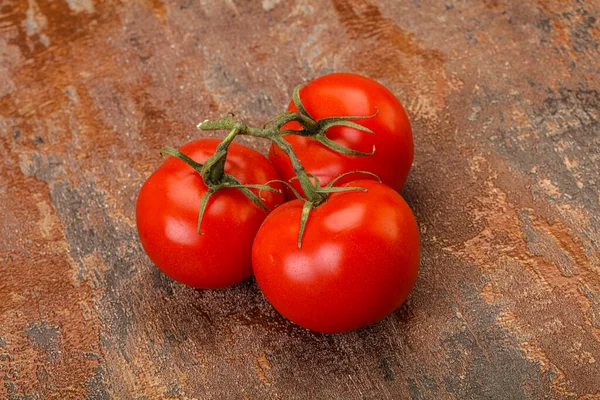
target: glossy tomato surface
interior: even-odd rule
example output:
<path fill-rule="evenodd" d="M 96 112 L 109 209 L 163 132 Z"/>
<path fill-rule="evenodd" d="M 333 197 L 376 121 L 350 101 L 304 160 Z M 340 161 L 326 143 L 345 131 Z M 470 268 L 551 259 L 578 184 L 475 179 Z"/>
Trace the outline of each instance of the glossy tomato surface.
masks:
<path fill-rule="evenodd" d="M 372 115 L 378 110 L 377 116 L 367 119 L 355 120 L 355 122 L 372 130 L 374 135 L 349 127 L 338 126 L 328 129 L 327 136 L 345 147 L 363 152 L 370 153 L 375 145 L 375 153 L 371 156 L 351 156 L 341 154 L 327 148 L 312 138 L 289 135 L 284 137 L 292 146 L 307 171 L 317 176 L 323 186 L 342 173 L 360 170 L 372 172 L 379 176 L 382 182 L 400 192 L 407 178 L 413 159 L 414 150 L 412 132 L 408 117 L 402 105 L 392 92 L 376 81 L 359 75 L 347 73 L 333 73 L 313 80 L 300 90 L 300 97 L 305 108 L 312 117 L 318 119 L 335 116 L 357 116 Z M 272 145 L 268 156 L 283 180 L 289 180 L 295 175 L 288 157 L 278 147 Z M 301 129 L 296 122 L 286 125 L 284 129 Z M 298 111 L 293 102 L 288 107 L 288 111 Z M 301 190 L 297 180 L 292 183 L 296 189 Z M 340 183 L 357 178 L 352 176 L 338 182 Z"/>
<path fill-rule="evenodd" d="M 379 321 L 397 309 L 408 296 L 415 283 L 419 267 L 419 234 L 415 219 L 409 207 L 399 194 L 384 184 L 368 180 L 359 180 L 341 186 L 358 186 L 368 189 L 367 193 L 358 191 L 335 193 L 310 213 L 300 249 L 296 246 L 303 203 L 297 199 L 282 205 L 269 215 L 257 233 L 253 248 L 252 258 L 255 277 L 266 298 L 282 315 L 301 326 L 318 332 L 337 333 L 360 328 Z"/>
<path fill-rule="evenodd" d="M 237 189 L 222 189 L 211 196 L 201 226 L 202 235 L 197 234 L 197 224 L 201 199 L 207 191 L 207 187 L 198 173 L 182 161 L 174 157 L 168 157 L 143 185 L 138 197 L 136 209 L 136 222 L 140 239 L 145 251 L 156 266 L 173 279 L 190 286 L 201 288 L 219 288 L 237 284 L 251 275 L 251 248 L 256 232 L 268 213 L 257 206 Z M 279 177 L 266 157 L 254 150 L 232 142 L 224 170 L 242 183 L 264 183 Z M 219 140 L 203 139 L 184 144 L 179 150 L 202 164 L 214 153 Z M 270 210 L 283 201 L 284 195 L 263 191 L 264 203 Z M 282 187 L 274 185 L 278 190 Z"/>

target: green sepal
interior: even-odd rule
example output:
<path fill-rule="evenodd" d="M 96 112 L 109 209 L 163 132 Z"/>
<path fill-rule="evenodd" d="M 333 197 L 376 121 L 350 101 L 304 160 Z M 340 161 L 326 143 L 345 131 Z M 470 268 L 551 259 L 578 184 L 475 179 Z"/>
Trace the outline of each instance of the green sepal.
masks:
<path fill-rule="evenodd" d="M 372 130 L 352 121 L 354 120 L 367 119 L 375 117 L 378 113 L 378 109 L 374 114 L 366 116 L 348 116 L 330 117 L 321 119 L 317 121 L 319 126 L 321 130 L 325 130 L 331 127 L 336 126 L 345 126 L 349 127 L 372 134 L 375 134 Z"/>
<path fill-rule="evenodd" d="M 302 200 L 303 201 L 305 200 L 293 186 L 288 182 L 281 180 L 272 180 L 265 183 L 265 185 L 268 185 L 269 183 L 276 182 L 281 183 L 285 185 L 291 190 L 298 200 Z M 290 181 L 294 179 L 292 177 L 292 179 Z M 259 194 L 260 196 L 260 192 L 259 190 Z M 295 177 L 296 179 L 298 178 L 296 177 Z"/>
<path fill-rule="evenodd" d="M 338 181 L 346 176 L 353 174 L 361 174 L 370 175 L 376 178 L 378 182 L 382 182 L 378 175 L 368 171 L 356 170 L 358 171 L 352 171 L 344 173 L 331 180 L 327 186 L 325 187 L 333 187 L 334 184 Z"/>
<path fill-rule="evenodd" d="M 313 203 L 309 201 L 306 201 L 303 206 L 301 217 L 299 234 L 298 236 L 298 240 L 297 244 L 299 249 L 301 249 L 302 240 L 306 226 L 309 215 L 313 207 Z"/>
<path fill-rule="evenodd" d="M 249 189 L 243 185 L 237 188 L 253 202 L 262 209 L 267 212 L 271 211 L 260 199 L 256 194 Z"/>
<path fill-rule="evenodd" d="M 343 121 L 332 122 L 320 124 L 324 120 L 320 120 L 319 123 L 320 128 L 324 131 L 332 127 L 337 126 L 344 126 L 352 128 L 374 135 L 373 131 L 363 126 L 351 121 L 341 120 Z"/>
<path fill-rule="evenodd" d="M 339 192 L 354 191 L 360 191 L 365 192 L 369 191 L 365 188 L 359 187 L 326 187 L 316 190 L 321 193 L 328 193 L 326 194 Z"/>
<path fill-rule="evenodd" d="M 199 210 L 199 213 L 197 225 L 197 232 L 200 236 L 204 234 L 201 232 L 201 225 L 206 209 L 209 198 L 210 199 L 211 195 L 215 193 L 218 189 L 214 191 L 210 189 L 202 196 L 202 197 Z"/>
<path fill-rule="evenodd" d="M 371 153 L 362 152 L 348 148 L 328 138 L 324 133 L 321 133 L 313 138 L 328 148 L 339 153 L 347 155 L 356 156 L 372 156 L 375 152 L 375 145 Z"/>
<path fill-rule="evenodd" d="M 271 211 L 260 199 L 256 194 L 249 189 L 247 185 L 241 183 L 234 177 L 230 175 L 226 174 L 224 178 L 224 182 L 220 185 L 220 188 L 227 187 L 234 187 L 241 191 L 245 195 L 253 202 L 259 207 L 265 211 L 269 212 Z"/>
<path fill-rule="evenodd" d="M 281 194 L 281 191 L 277 189 L 271 187 L 266 184 L 239 184 L 241 185 L 233 184 L 226 184 L 225 183 L 224 188 L 238 188 L 244 187 L 252 189 L 259 189 L 260 191 L 265 190 L 269 191 L 269 192 Z"/>
<path fill-rule="evenodd" d="M 202 168 L 203 168 L 203 164 L 197 162 L 179 150 L 171 147 L 165 147 L 160 150 L 160 154 L 166 154 L 175 157 L 184 162 L 201 174 Z"/>
<path fill-rule="evenodd" d="M 294 104 L 302 114 L 310 118 L 314 121 L 314 118 L 308 113 L 303 104 L 300 98 L 300 91 L 305 85 L 306 87 L 305 83 L 300 85 L 296 86 L 293 91 L 293 97 L 292 99 Z"/>

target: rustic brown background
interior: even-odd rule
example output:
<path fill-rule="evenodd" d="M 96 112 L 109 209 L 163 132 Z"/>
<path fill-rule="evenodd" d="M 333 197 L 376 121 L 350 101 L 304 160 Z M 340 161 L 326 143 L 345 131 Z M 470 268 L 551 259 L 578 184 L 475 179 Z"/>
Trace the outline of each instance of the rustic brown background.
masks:
<path fill-rule="evenodd" d="M 600 3 L 593 1 L 529 0 L 444 1 L 340 0 L 181 0 L 175 1 L 1 0 L 0 15 L 0 399 L 118 399 L 404 398 L 421 399 L 600 399 L 600 78 Z M 415 163 L 404 194 L 416 214 L 422 233 L 422 271 L 411 298 L 395 314 L 373 327 L 341 335 L 313 334 L 284 321 L 265 301 L 253 280 L 226 290 L 200 292 L 172 282 L 154 268 L 141 249 L 134 225 L 134 200 L 142 182 L 161 161 L 158 151 L 163 145 L 179 145 L 199 136 L 195 123 L 231 111 L 254 125 L 284 109 L 296 84 L 332 71 L 354 71 L 382 81 L 403 101 L 413 122 L 416 146 Z M 243 140 L 264 152 L 264 142 Z"/>

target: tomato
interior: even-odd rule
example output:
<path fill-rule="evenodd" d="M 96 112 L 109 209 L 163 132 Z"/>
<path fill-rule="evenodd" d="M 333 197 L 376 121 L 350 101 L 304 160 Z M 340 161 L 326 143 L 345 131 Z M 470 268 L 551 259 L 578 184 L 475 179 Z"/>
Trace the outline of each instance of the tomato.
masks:
<path fill-rule="evenodd" d="M 407 115 L 402 105 L 392 92 L 374 80 L 359 75 L 348 73 L 333 73 L 313 80 L 300 90 L 300 97 L 307 112 L 316 120 L 336 116 L 364 116 L 377 114 L 371 118 L 353 121 L 373 131 L 374 135 L 350 127 L 340 126 L 331 127 L 327 131 L 327 137 L 348 148 L 370 154 L 375 146 L 375 153 L 371 156 L 351 156 L 338 153 L 326 147 L 314 139 L 295 135 L 288 135 L 284 138 L 290 143 L 307 171 L 318 177 L 323 186 L 342 173 L 360 170 L 375 173 L 384 183 L 400 192 L 407 178 L 413 159 L 414 150 L 411 126 Z M 282 178 L 287 181 L 295 176 L 290 160 L 277 146 L 271 145 L 269 158 Z M 296 122 L 287 124 L 284 128 L 298 130 L 301 126 Z M 292 101 L 287 111 L 299 111 Z M 295 188 L 300 191 L 299 181 L 292 182 Z M 357 177 L 351 177 L 339 182 L 340 184 Z"/>
<path fill-rule="evenodd" d="M 172 278 L 187 285 L 200 288 L 217 288 L 231 286 L 251 276 L 251 248 L 256 232 L 268 213 L 259 207 L 237 189 L 229 188 L 219 190 L 210 197 L 201 225 L 201 236 L 197 231 L 199 208 L 202 196 L 208 191 L 199 173 L 182 161 L 174 157 L 168 157 L 143 185 L 138 197 L 136 209 L 136 221 L 140 240 L 149 257 L 159 269 Z M 264 183 L 278 178 L 277 173 L 266 157 L 256 151 L 242 145 L 231 143 L 224 171 L 244 183 Z M 201 139 L 184 145 L 179 150 L 201 164 L 214 154 L 219 141 L 212 139 Z M 263 191 L 264 203 L 270 210 L 283 201 L 283 194 Z M 277 183 L 274 188 L 281 189 Z"/>
<path fill-rule="evenodd" d="M 266 219 L 257 234 L 252 251 L 252 260 L 255 277 L 266 298 L 283 316 L 308 329 L 326 333 L 336 333 L 356 329 L 379 321 L 397 309 L 407 297 L 415 283 L 419 267 L 419 233 L 415 219 L 408 205 L 398 193 L 384 184 L 370 180 L 356 180 L 340 186 L 344 187 L 355 186 L 366 188 L 368 192 L 352 191 L 334 193 L 323 203 L 311 211 L 306 225 L 300 249 L 297 245 L 303 201 L 297 200 L 289 202 L 274 210 Z"/>

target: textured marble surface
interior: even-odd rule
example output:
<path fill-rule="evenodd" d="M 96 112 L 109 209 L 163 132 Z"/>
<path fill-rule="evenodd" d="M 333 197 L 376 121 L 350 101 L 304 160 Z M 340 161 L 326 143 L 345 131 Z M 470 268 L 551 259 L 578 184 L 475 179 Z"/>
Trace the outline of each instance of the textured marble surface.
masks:
<path fill-rule="evenodd" d="M 600 3 L 591 1 L 528 0 L 399 1 L 385 0 L 215 0 L 105 0 L 2 0 L 0 14 L 0 399 L 267 399 L 393 399 L 600 399 L 600 28 Z M 134 220 L 135 197 L 143 181 L 161 161 L 158 150 L 165 145 L 180 145 L 203 134 L 194 128 L 197 122 L 232 112 L 249 123 L 258 125 L 285 108 L 295 85 L 331 71 L 351 71 L 375 78 L 390 88 L 405 105 L 413 124 L 416 150 L 414 166 L 403 193 L 419 221 L 422 237 L 421 273 L 411 297 L 396 313 L 375 326 L 342 335 L 322 335 L 305 331 L 281 318 L 262 296 L 254 280 L 220 291 L 198 291 L 176 284 L 155 269 L 138 243 Z M 241 142 L 265 152 L 267 143 L 242 138 Z"/>

